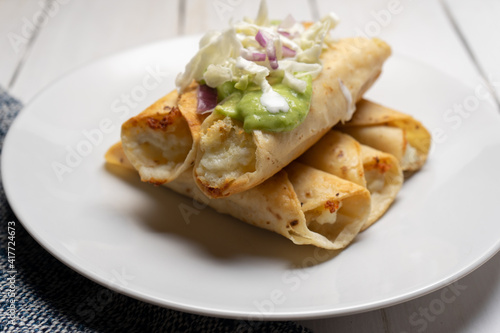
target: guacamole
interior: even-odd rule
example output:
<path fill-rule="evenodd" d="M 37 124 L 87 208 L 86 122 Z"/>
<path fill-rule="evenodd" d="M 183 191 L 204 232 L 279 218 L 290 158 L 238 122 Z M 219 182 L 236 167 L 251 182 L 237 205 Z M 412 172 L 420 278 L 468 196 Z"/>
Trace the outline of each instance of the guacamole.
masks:
<path fill-rule="evenodd" d="M 273 90 L 283 96 L 289 106 L 289 110 L 286 112 L 281 111 L 276 113 L 271 113 L 261 104 L 260 99 L 263 93 L 258 86 L 251 84 L 240 84 L 233 82 L 227 82 L 217 87 L 219 103 L 214 111 L 233 118 L 243 122 L 243 127 L 245 131 L 260 130 L 275 132 L 289 131 L 296 127 L 304 120 L 308 113 L 312 94 L 312 80 L 310 75 L 305 75 L 302 79 L 307 83 L 307 87 L 304 93 L 300 93 L 281 82 L 271 84 Z"/>

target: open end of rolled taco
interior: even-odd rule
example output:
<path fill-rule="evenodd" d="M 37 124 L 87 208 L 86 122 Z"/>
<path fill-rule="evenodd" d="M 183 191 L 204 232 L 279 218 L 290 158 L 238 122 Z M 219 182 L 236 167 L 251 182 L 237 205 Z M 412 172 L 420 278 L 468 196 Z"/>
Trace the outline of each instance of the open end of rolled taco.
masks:
<path fill-rule="evenodd" d="M 359 231 L 363 229 L 364 223 L 360 229 L 360 224 L 363 218 L 362 216 L 368 212 L 368 210 L 359 211 L 360 207 L 365 207 L 369 201 L 369 197 L 366 192 L 361 195 L 357 195 L 343 198 L 342 201 L 336 200 L 328 200 L 323 204 L 311 210 L 305 211 L 306 219 L 308 222 L 307 226 L 312 231 L 322 235 L 334 243 L 340 248 L 347 246 L 352 241 Z"/>
<path fill-rule="evenodd" d="M 248 173 L 255 172 L 256 168 L 255 159 L 257 147 L 251 134 L 246 132 L 238 125 L 236 120 L 213 113 L 207 120 L 207 124 L 212 125 L 207 128 L 203 128 L 199 143 L 204 146 L 204 154 L 205 158 L 201 158 L 196 167 L 195 171 L 198 176 L 199 181 L 205 184 L 211 184 L 205 189 L 214 197 L 219 197 L 218 193 L 230 185 L 232 181 Z"/>
<path fill-rule="evenodd" d="M 121 137 L 124 151 L 130 162 L 139 173 L 142 181 L 160 184 L 170 181 L 177 176 L 178 170 L 184 162 L 192 147 L 193 141 L 188 124 L 177 106 L 177 92 L 173 91 L 152 105 L 140 114 L 126 121 L 122 126 Z"/>
<path fill-rule="evenodd" d="M 402 170 L 396 158 L 392 155 L 361 144 L 361 153 L 363 161 L 364 176 L 366 181 L 366 186 L 371 195 L 372 207 L 370 214 L 362 230 L 364 230 L 370 226 L 380 218 L 394 201 L 397 194 L 401 188 L 404 180 Z"/>
<path fill-rule="evenodd" d="M 348 135 L 338 131 L 332 130 L 326 134 L 323 138 L 301 156 L 298 160 L 303 163 L 367 188 L 371 195 L 371 210 L 368 218 L 362 228 L 365 229 L 379 219 L 388 208 L 394 200 L 402 185 L 403 179 L 402 172 L 398 161 L 394 156 L 358 143 L 355 139 Z"/>
<path fill-rule="evenodd" d="M 357 110 L 352 119 L 343 125 L 338 127 L 340 130 L 352 136 L 361 143 L 391 154 L 397 158 L 404 172 L 405 171 L 415 171 L 421 168 L 425 162 L 429 152 L 431 140 L 430 134 L 427 130 L 419 121 L 408 115 L 372 102 L 367 100 L 361 100 L 357 105 Z"/>
<path fill-rule="evenodd" d="M 193 82 L 180 96 L 174 91 L 159 100 L 137 116 L 133 117 L 123 124 L 121 136 L 125 153 L 132 164 L 139 172 L 142 181 L 161 184 L 171 181 L 193 165 L 195 154 L 194 146 L 199 138 L 200 126 L 207 115 L 197 114 L 197 101 L 198 84 Z"/>
<path fill-rule="evenodd" d="M 293 185 L 306 219 L 308 229 L 325 237 L 338 248 L 343 248 L 353 240 L 368 218 L 370 211 L 370 195 L 366 188 L 345 180 L 333 175 L 297 162 L 293 162 L 285 168 Z"/>
<path fill-rule="evenodd" d="M 404 170 L 416 170 L 423 164 L 422 157 L 415 148 L 408 142 L 405 130 L 398 127 L 395 127 L 383 125 L 373 125 L 375 126 L 346 127 L 341 130 L 350 135 L 361 143 L 382 151 L 388 152 L 396 157 Z"/>

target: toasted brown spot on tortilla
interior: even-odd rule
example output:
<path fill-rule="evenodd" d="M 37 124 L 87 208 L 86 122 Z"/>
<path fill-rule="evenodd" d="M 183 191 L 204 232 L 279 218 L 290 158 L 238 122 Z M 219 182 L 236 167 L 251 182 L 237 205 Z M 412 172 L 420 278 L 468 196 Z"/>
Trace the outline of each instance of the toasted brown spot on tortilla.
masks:
<path fill-rule="evenodd" d="M 180 116 L 180 112 L 176 107 L 172 108 L 171 112 L 159 119 L 152 117 L 147 118 L 146 122 L 151 129 L 156 130 L 160 130 L 165 131 L 169 125 L 171 125 L 174 121 L 174 120 Z"/>
<path fill-rule="evenodd" d="M 378 157 L 374 157 L 375 163 L 374 168 L 378 169 L 381 173 L 384 173 L 391 169 L 392 165 L 388 163 L 381 161 Z"/>
<path fill-rule="evenodd" d="M 328 200 L 325 204 L 325 209 L 327 209 L 331 212 L 329 213 L 334 213 L 339 207 L 339 202 L 337 201 Z"/>
<path fill-rule="evenodd" d="M 298 224 L 298 220 L 294 220 L 290 222 L 289 225 L 293 227 L 297 225 Z"/>
<path fill-rule="evenodd" d="M 221 197 L 222 195 L 223 190 L 221 188 L 207 187 L 206 188 L 208 192 L 209 192 L 212 197 Z"/>

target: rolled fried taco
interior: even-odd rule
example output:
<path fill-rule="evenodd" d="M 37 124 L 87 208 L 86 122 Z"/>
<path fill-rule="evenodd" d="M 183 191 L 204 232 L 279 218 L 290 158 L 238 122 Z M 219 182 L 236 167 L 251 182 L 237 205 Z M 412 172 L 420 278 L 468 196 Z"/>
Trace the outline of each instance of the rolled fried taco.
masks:
<path fill-rule="evenodd" d="M 206 116 L 196 113 L 197 93 L 198 85 L 193 83 L 179 96 L 176 90 L 160 99 L 137 116 L 131 118 L 122 125 L 121 136 L 124 151 L 128 159 L 139 173 L 142 181 L 160 184 L 171 181 L 187 169 L 191 167 L 195 156 L 194 144 L 199 137 L 199 126 Z"/>
<path fill-rule="evenodd" d="M 323 66 L 319 76 L 310 83 L 310 108 L 307 104 L 308 113 L 298 127 L 285 131 L 260 130 L 247 128 L 267 121 L 268 116 L 259 104 L 251 97 L 248 105 L 244 95 L 237 103 L 230 99 L 232 95 L 206 119 L 201 128 L 201 135 L 197 148 L 194 172 L 196 181 L 201 190 L 210 197 L 223 197 L 247 190 L 266 180 L 300 155 L 317 141 L 338 122 L 349 120 L 354 112 L 354 104 L 372 84 L 380 74 L 382 65 L 391 52 L 389 46 L 378 39 L 351 38 L 338 41 L 322 52 L 321 59 Z M 243 110 L 249 105 L 260 110 L 257 116 L 242 119 L 232 115 L 234 103 Z M 292 91 L 290 96 L 299 96 L 299 102 L 292 98 L 288 99 L 289 104 L 299 103 L 305 97 Z M 269 122 L 274 124 L 275 118 L 286 117 L 285 112 L 279 111 Z"/>
<path fill-rule="evenodd" d="M 349 136 L 338 131 L 332 130 L 324 135 L 320 140 L 297 159 L 300 162 L 350 181 L 366 188 L 366 181 L 364 176 L 363 161 L 361 154 L 361 146 L 356 140 Z"/>
<path fill-rule="evenodd" d="M 247 191 L 241 192 L 226 198 L 212 199 L 207 199 L 206 203 L 219 212 L 227 214 L 251 224 L 280 234 L 297 244 L 303 245 L 308 244 L 331 250 L 344 248 L 353 240 L 368 217 L 370 210 L 370 196 L 367 189 L 319 170 L 294 162 L 285 169 L 279 172 L 261 184 Z M 194 198 L 206 198 L 195 184 L 191 170 L 188 169 L 171 182 L 163 185 L 181 194 Z M 106 162 L 131 169 L 134 168 L 124 155 L 120 142 L 109 149 L 106 155 Z"/>
<path fill-rule="evenodd" d="M 299 200 L 307 222 L 307 227 L 312 231 L 322 235 L 328 239 L 335 240 L 336 246 L 345 247 L 351 242 L 365 224 L 370 214 L 370 194 L 365 188 L 354 183 L 342 179 L 336 176 L 298 162 L 293 162 L 284 169 L 287 173 Z"/>
<path fill-rule="evenodd" d="M 349 135 L 333 130 L 322 137 L 320 141 L 299 157 L 298 161 L 313 167 L 332 174 L 344 179 L 365 187 L 369 190 L 371 197 L 371 209 L 370 214 L 361 230 L 366 229 L 380 218 L 393 202 L 403 183 L 403 178 L 402 171 L 396 158 L 391 155 L 360 144 Z"/>
<path fill-rule="evenodd" d="M 401 165 L 402 171 L 415 171 L 421 168 L 426 161 L 429 151 L 431 142 L 431 138 L 430 134 L 422 124 L 411 116 L 366 100 L 362 100 L 357 105 L 357 111 L 349 122 L 340 125 L 336 128 L 352 136 L 361 143 L 382 151 L 392 154 L 397 158 Z"/>
<path fill-rule="evenodd" d="M 365 145 L 361 145 L 361 153 L 363 161 L 364 176 L 366 181 L 366 186 L 371 195 L 372 208 L 368 219 L 362 229 L 363 231 L 378 220 L 395 200 L 397 194 L 402 186 L 404 179 L 402 170 L 398 161 L 393 155 L 377 150 Z"/>

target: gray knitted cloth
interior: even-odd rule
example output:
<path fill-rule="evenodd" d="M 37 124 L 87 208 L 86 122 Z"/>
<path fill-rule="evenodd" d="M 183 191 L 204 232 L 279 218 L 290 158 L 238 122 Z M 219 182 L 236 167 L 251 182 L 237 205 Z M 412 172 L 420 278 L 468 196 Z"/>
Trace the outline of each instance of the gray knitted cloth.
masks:
<path fill-rule="evenodd" d="M 0 331 L 5 332 L 310 332 L 293 322 L 252 322 L 214 318 L 179 312 L 145 303 L 114 292 L 103 287 L 74 272 L 49 254 L 27 233 L 11 210 L 6 199 L 2 181 L 0 181 L 0 267 L 1 271 L 0 284 L 1 293 L 0 316 Z M 0 159 L 5 135 L 13 120 L 21 109 L 23 105 L 0 87 Z M 15 231 L 15 262 L 11 251 L 9 263 L 9 234 Z"/>

